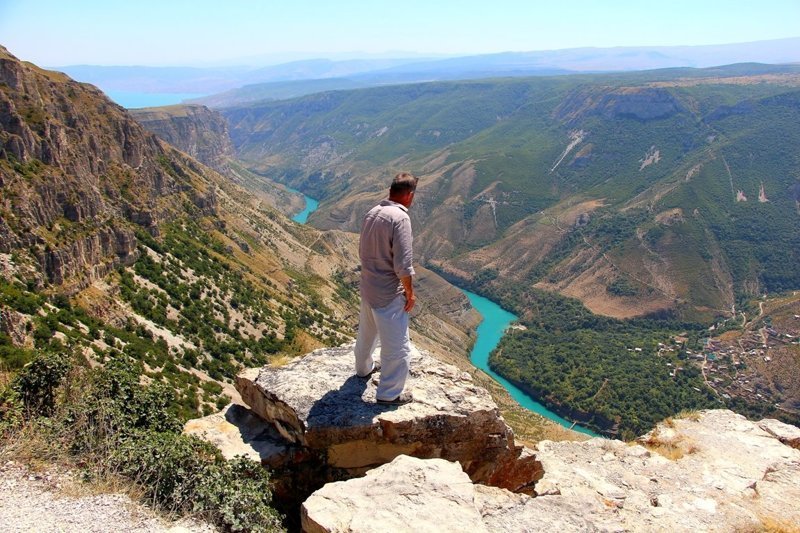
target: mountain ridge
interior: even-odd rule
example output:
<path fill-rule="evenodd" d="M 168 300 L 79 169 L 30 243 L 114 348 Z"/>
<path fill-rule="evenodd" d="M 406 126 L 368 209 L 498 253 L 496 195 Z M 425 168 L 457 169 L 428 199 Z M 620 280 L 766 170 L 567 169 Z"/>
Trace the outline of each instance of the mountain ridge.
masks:
<path fill-rule="evenodd" d="M 700 67 L 749 61 L 767 63 L 800 62 L 797 52 L 800 37 L 747 43 L 695 46 L 584 48 L 522 52 L 507 52 L 430 60 L 426 62 L 417 57 L 389 59 L 354 59 L 335 61 L 320 58 L 295 61 L 266 67 L 226 67 L 208 68 L 176 67 L 64 66 L 51 68 L 64 71 L 79 80 L 92 83 L 108 91 L 203 93 L 216 93 L 258 83 L 285 82 L 292 80 L 315 80 L 345 77 L 352 82 L 374 85 L 472 78 L 621 70 L 619 65 L 626 65 L 622 70 L 639 70 L 668 67 Z"/>
<path fill-rule="evenodd" d="M 453 220 L 452 210 L 440 228 L 460 224 L 466 236 L 446 240 L 474 247 L 493 241 L 526 214 L 530 216 L 573 195 L 610 204 L 629 202 L 627 209 L 644 208 L 683 187 L 686 175 L 703 171 L 703 152 L 714 154 L 737 139 L 727 139 L 714 150 L 706 139 L 723 139 L 714 129 L 745 110 L 726 111 L 726 105 L 710 110 L 697 109 L 721 92 L 735 98 L 755 89 L 765 96 L 760 100 L 742 99 L 739 105 L 761 105 L 764 113 L 774 106 L 791 109 L 791 90 L 798 85 L 797 67 L 779 67 L 767 82 L 762 70 L 753 78 L 741 79 L 742 66 L 731 66 L 727 78 L 718 79 L 719 69 L 666 80 L 678 73 L 654 72 L 623 76 L 577 77 L 442 83 L 327 93 L 287 101 L 231 108 L 224 111 L 231 124 L 232 139 L 241 157 L 257 172 L 266 171 L 324 200 L 312 223 L 331 228 L 343 223 L 352 228 L 356 220 L 340 218 L 360 210 L 348 204 L 362 197 L 350 190 L 340 209 L 325 202 L 325 196 L 345 191 L 356 174 L 364 174 L 385 165 L 405 165 L 434 170 L 433 176 L 461 176 L 471 195 L 465 221 Z M 427 193 L 417 207 L 420 222 L 427 228 L 430 208 L 448 197 L 427 179 L 422 184 Z M 564 98 L 554 108 L 526 103 L 532 114 L 518 107 L 535 90 L 541 98 Z M 622 176 L 615 177 L 617 161 L 632 159 L 632 152 L 638 152 Z M 439 247 L 440 238 L 426 233 L 423 246 Z M 514 173 L 498 181 L 488 177 L 505 168 Z M 288 120 L 259 122 L 258 116 L 269 117 L 274 112 Z M 729 290 L 726 301 L 710 306 L 716 309 L 729 308 L 733 297 Z M 422 250 L 422 260 L 450 258 Z M 683 138 L 679 142 L 664 124 L 671 122 Z M 536 195 L 525 190 L 532 179 L 538 188 Z M 655 136 L 663 136 L 667 146 L 654 146 Z M 381 111 L 379 106 L 391 103 L 396 111 Z M 524 195 L 509 204 L 509 194 Z M 770 100 L 770 92 L 788 95 Z M 630 125 L 631 133 L 619 129 L 623 123 Z M 532 175 L 525 179 L 523 168 L 528 166 Z M 605 137 L 605 154 L 597 150 Z M 432 115 L 429 111 L 435 104 L 442 107 Z M 761 79 L 767 88 L 753 88 Z M 448 103 L 445 95 L 452 94 L 455 101 Z M 406 114 L 412 121 L 397 121 Z M 563 136 L 574 136 L 564 145 Z M 642 136 L 651 135 L 651 141 L 642 141 Z M 465 179 L 471 173 L 480 179 Z M 346 180 L 330 179 L 338 174 Z M 515 137 L 511 145 L 502 142 Z M 687 300 L 687 293 L 675 295 Z M 643 135 L 631 136 L 638 129 Z M 442 156 L 446 164 L 436 163 Z"/>

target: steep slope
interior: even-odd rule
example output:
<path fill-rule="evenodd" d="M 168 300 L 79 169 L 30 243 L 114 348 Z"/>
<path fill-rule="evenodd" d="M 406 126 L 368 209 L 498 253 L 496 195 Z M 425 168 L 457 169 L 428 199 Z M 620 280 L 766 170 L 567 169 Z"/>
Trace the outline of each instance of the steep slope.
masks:
<path fill-rule="evenodd" d="M 302 353 L 315 347 L 341 343 L 354 333 L 355 240 L 351 234 L 319 231 L 293 223 L 259 199 L 221 175 L 156 138 L 93 87 L 21 62 L 2 48 L 0 56 L 0 260 L 3 275 L 0 284 L 0 353 L 4 370 L 16 370 L 39 353 L 66 352 L 90 365 L 118 360 L 135 360 L 144 379 L 166 383 L 177 392 L 174 408 L 184 417 L 211 410 L 235 394 L 229 383 L 243 364 L 262 364 L 272 357 Z M 427 275 L 439 298 L 417 319 L 442 333 L 430 343 L 446 342 L 456 347 L 468 345 L 467 330 L 474 320 L 459 292 L 431 274 Z"/>
<path fill-rule="evenodd" d="M 155 108 L 145 108 L 129 110 L 132 116 L 149 131 L 168 143 L 248 189 L 262 201 L 285 214 L 295 214 L 303 209 L 305 201 L 302 195 L 255 174 L 246 169 L 235 159 L 226 121 L 219 113 L 199 105 L 174 105 Z"/>
<path fill-rule="evenodd" d="M 223 174 L 229 171 L 228 160 L 234 156 L 233 149 L 228 133 L 227 125 L 222 116 L 204 106 L 194 105 L 175 105 L 156 108 L 146 108 L 129 110 L 130 114 L 149 131 L 200 162 Z"/>

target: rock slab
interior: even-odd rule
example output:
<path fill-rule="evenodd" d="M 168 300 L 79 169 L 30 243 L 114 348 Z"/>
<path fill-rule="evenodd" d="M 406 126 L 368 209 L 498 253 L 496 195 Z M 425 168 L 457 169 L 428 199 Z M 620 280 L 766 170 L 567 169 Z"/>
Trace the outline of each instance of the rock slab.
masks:
<path fill-rule="evenodd" d="M 429 460 L 401 458 L 370 472 L 365 478 L 327 485 L 312 495 L 302 506 L 303 527 L 308 531 L 379 531 L 388 523 L 394 531 L 464 531 L 463 521 L 473 520 L 469 530 L 506 532 L 553 531 L 795 531 L 800 517 L 800 452 L 789 442 L 798 429 L 773 420 L 752 422 L 728 410 L 704 411 L 690 418 L 666 421 L 633 444 L 597 438 L 584 442 L 540 442 L 536 455 L 544 469 L 544 477 L 535 485 L 535 498 L 494 487 L 466 484 L 468 476 L 454 471 L 459 465 L 444 466 Z M 440 517 L 431 525 L 429 516 Z"/>
<path fill-rule="evenodd" d="M 307 533 L 349 532 L 372 533 L 390 531 L 397 533 L 437 532 L 540 531 L 572 530 L 591 531 L 590 523 L 576 514 L 579 510 L 564 500 L 533 498 L 494 487 L 474 484 L 458 464 L 440 459 L 421 459 L 400 455 L 390 463 L 369 471 L 365 477 L 342 482 L 330 483 L 314 493 L 301 507 L 301 527 Z"/>
<path fill-rule="evenodd" d="M 257 415 L 272 424 L 284 439 L 344 477 L 359 475 L 400 455 L 445 459 L 459 462 L 473 481 L 493 484 L 516 490 L 531 486 L 539 471 L 533 456 L 514 444 L 514 437 L 487 391 L 473 383 L 470 375 L 435 359 L 426 353 L 414 350 L 411 365 L 412 373 L 407 388 L 415 396 L 412 403 L 400 406 L 380 405 L 374 399 L 380 372 L 368 378 L 360 378 L 354 374 L 354 354 L 350 346 L 321 349 L 279 368 L 265 367 L 255 375 L 252 371 L 241 374 L 235 384 L 243 399 Z"/>

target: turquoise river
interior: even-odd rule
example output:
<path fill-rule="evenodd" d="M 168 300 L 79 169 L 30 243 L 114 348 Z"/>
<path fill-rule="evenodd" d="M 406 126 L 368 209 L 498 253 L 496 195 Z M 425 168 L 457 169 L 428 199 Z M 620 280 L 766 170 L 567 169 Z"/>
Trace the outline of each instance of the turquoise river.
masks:
<path fill-rule="evenodd" d="M 472 364 L 485 372 L 506 388 L 510 395 L 522 406 L 546 418 L 579 432 L 592 436 L 600 436 L 585 428 L 575 425 L 546 408 L 510 382 L 490 369 L 488 363 L 490 353 L 497 345 L 507 329 L 513 321 L 517 320 L 517 316 L 505 310 L 490 300 L 469 291 L 461 289 L 468 298 L 472 306 L 482 315 L 483 319 L 477 330 L 477 338 L 470 356 Z"/>
<path fill-rule="evenodd" d="M 303 194 L 305 201 L 305 208 L 291 219 L 296 222 L 301 224 L 305 224 L 309 216 L 312 212 L 318 208 L 319 202 L 316 200 L 294 189 L 287 187 L 288 190 L 296 193 Z"/>

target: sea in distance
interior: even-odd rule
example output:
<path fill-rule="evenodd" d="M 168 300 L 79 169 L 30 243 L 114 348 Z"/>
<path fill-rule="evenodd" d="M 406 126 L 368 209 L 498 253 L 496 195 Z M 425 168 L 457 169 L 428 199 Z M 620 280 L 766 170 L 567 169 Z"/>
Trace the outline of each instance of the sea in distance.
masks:
<path fill-rule="evenodd" d="M 116 103 L 127 109 L 133 109 L 149 107 L 158 107 L 179 104 L 186 100 L 205 96 L 205 94 L 191 93 L 149 93 L 118 91 L 105 91 L 105 94 Z"/>

